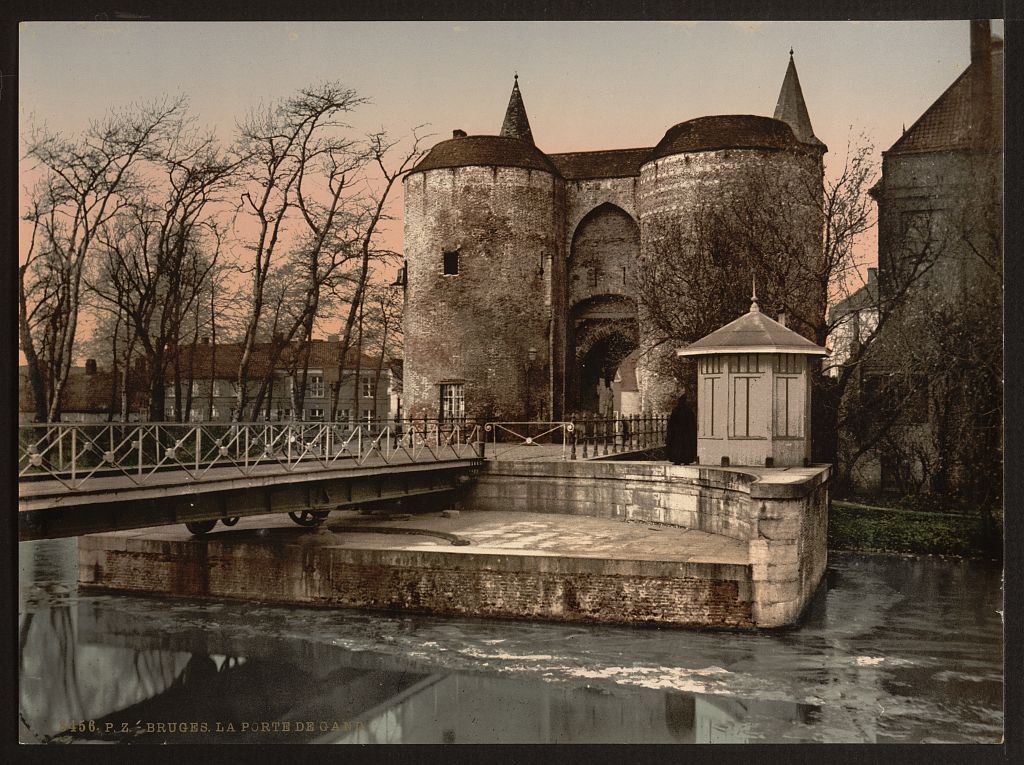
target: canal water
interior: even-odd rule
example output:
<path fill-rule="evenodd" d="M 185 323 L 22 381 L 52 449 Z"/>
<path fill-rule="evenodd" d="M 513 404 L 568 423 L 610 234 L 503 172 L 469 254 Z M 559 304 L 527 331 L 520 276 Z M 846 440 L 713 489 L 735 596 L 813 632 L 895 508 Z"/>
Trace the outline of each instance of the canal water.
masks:
<path fill-rule="evenodd" d="M 78 592 L 76 584 L 77 547 L 74 539 L 19 544 L 20 732 L 22 742 L 329 742 L 333 743 L 588 742 L 999 742 L 1003 733 L 1001 571 L 991 564 L 945 559 L 830 553 L 827 581 L 798 629 L 767 634 L 440 618 L 331 609 L 310 609 Z"/>

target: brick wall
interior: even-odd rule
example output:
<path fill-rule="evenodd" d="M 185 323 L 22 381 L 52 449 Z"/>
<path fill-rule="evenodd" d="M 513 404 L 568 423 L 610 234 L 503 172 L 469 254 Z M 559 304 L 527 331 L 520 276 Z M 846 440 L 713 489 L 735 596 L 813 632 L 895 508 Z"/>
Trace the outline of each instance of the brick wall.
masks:
<path fill-rule="evenodd" d="M 551 343 L 559 340 L 560 327 L 552 327 L 553 339 L 549 337 L 549 322 L 561 316 L 562 306 L 552 304 L 552 296 L 564 292 L 563 240 L 564 192 L 561 180 L 544 171 L 501 167 L 459 167 L 412 173 L 405 181 L 405 254 L 409 269 L 404 320 L 405 396 L 407 414 L 436 416 L 439 408 L 439 384 L 448 381 L 464 383 L 467 416 L 512 420 L 524 416 L 527 374 L 550 396 L 551 389 L 561 390 L 561 364 L 551 360 Z M 442 274 L 443 252 L 459 252 L 459 274 Z M 528 373 L 527 352 L 531 346 L 537 350 L 536 366 Z"/>

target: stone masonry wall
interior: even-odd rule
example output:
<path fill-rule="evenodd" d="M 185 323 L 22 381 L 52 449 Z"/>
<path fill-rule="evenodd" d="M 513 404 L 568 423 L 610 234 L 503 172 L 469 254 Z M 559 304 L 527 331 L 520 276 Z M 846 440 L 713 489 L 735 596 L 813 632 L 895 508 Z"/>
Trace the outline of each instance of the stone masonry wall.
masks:
<path fill-rule="evenodd" d="M 641 226 L 641 258 L 652 257 L 651 243 L 661 225 L 673 223 L 689 226 L 705 204 L 723 207 L 754 181 L 777 187 L 777 196 L 801 204 L 809 189 L 819 188 L 822 170 L 821 157 L 815 152 L 791 152 L 750 149 L 731 149 L 671 155 L 645 164 L 641 169 L 637 195 Z M 643 409 L 647 411 L 670 411 L 678 394 L 678 386 L 666 369 L 670 368 L 677 347 L 670 343 L 642 353 L 639 359 L 637 373 Z M 803 218 L 809 254 L 820 253 L 821 231 L 814 205 L 808 205 Z M 798 311 L 812 317 L 824 311 L 823 298 L 809 290 L 793 300 L 795 304 L 803 307 Z M 640 307 L 640 348 L 651 348 L 658 339 L 650 323 L 646 320 Z M 812 279 L 801 279 L 798 283 L 812 285 Z M 794 225 L 789 219 L 783 225 Z M 805 331 L 797 326 L 792 326 L 797 331 Z"/>
<path fill-rule="evenodd" d="M 110 536 L 83 536 L 80 548 L 80 582 L 87 587 L 123 591 L 157 592 L 180 597 L 234 598 L 260 602 L 410 611 L 459 616 L 670 624 L 682 626 L 751 627 L 751 592 L 748 566 L 525 556 L 511 554 L 499 556 L 431 551 L 358 550 L 339 546 L 293 543 L 221 543 L 214 539 L 167 542 Z"/>
<path fill-rule="evenodd" d="M 823 482 L 813 487 L 806 496 L 786 499 L 766 498 L 754 499 L 759 505 L 759 537 L 750 543 L 750 556 L 754 589 L 754 620 L 760 626 L 771 627 L 795 623 L 821 583 L 827 563 L 827 528 L 828 484 Z"/>
<path fill-rule="evenodd" d="M 570 309 L 591 297 L 607 295 L 620 295 L 632 299 L 635 293 L 634 274 L 636 262 L 639 255 L 639 227 L 631 217 L 619 208 L 611 206 L 605 206 L 593 211 L 577 228 L 571 243 L 569 259 L 568 288 Z"/>
<path fill-rule="evenodd" d="M 564 261 L 563 238 L 564 182 L 545 171 L 500 167 L 457 167 L 413 173 L 405 180 L 405 251 L 408 273 L 404 322 L 405 396 L 407 414 L 437 416 L 440 407 L 439 384 L 447 382 L 464 384 L 466 416 L 513 420 L 522 417 L 526 408 L 527 352 L 531 346 L 538 351 L 530 387 L 561 390 L 560 363 L 551 364 L 549 323 L 553 318 L 551 295 L 564 292 L 563 270 L 552 265 Z M 459 274 L 443 275 L 443 252 L 459 252 Z"/>
<path fill-rule="evenodd" d="M 745 540 L 748 544 L 753 590 L 753 621 L 757 627 L 778 627 L 795 623 L 819 586 L 827 563 L 827 524 L 829 467 L 810 468 L 798 474 L 783 470 L 762 469 L 750 471 L 636 462 L 488 463 L 465 497 L 465 504 L 479 510 L 509 510 L 576 514 L 662 522 Z"/>
<path fill-rule="evenodd" d="M 709 468 L 640 462 L 535 462 L 486 462 L 485 468 L 468 490 L 463 504 L 477 510 L 508 510 L 607 517 L 665 523 L 744 540 L 757 538 L 757 510 L 750 500 L 750 487 L 754 480 L 753 476 Z"/>

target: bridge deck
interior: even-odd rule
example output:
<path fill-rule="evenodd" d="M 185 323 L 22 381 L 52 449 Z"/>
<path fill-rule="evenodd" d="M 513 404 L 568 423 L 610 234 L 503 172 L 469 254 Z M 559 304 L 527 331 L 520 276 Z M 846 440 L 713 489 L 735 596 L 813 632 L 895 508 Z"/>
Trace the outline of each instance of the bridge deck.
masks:
<path fill-rule="evenodd" d="M 19 481 L 19 510 L 142 499 L 160 496 L 170 496 L 264 485 L 294 483 L 331 477 L 381 475 L 391 472 L 400 473 L 476 464 L 480 460 L 455 458 L 447 460 L 415 461 L 399 456 L 388 461 L 372 457 L 359 464 L 353 460 L 335 462 L 329 466 L 314 462 L 302 463 L 286 468 L 277 462 L 248 468 L 245 472 L 233 466 L 207 468 L 199 474 L 184 470 L 169 470 L 152 473 L 141 479 L 124 475 L 112 476 L 93 476 L 78 489 L 70 489 L 58 480 Z"/>
<path fill-rule="evenodd" d="M 354 459 L 338 460 L 325 464 L 312 460 L 288 466 L 278 462 L 271 462 L 241 469 L 233 465 L 203 468 L 199 470 L 164 470 L 136 475 L 92 475 L 72 488 L 58 479 L 19 480 L 19 509 L 23 510 L 150 498 L 262 485 L 269 483 L 291 483 L 323 478 L 329 475 L 364 475 L 425 470 L 478 462 L 478 458 L 414 459 L 407 454 L 395 453 L 386 458 L 371 455 L 359 463 Z M 489 444 L 486 455 L 489 459 L 543 462 L 568 460 L 571 454 L 563 445 L 519 444 Z M 579 451 L 576 460 L 588 460 L 603 457 L 592 448 L 584 458 Z"/>

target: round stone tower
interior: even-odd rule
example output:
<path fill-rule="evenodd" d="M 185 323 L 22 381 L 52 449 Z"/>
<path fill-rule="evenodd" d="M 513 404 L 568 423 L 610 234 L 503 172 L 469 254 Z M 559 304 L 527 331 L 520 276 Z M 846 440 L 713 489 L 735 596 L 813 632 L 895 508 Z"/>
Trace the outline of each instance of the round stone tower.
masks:
<path fill-rule="evenodd" d="M 654 244 L 670 229 L 686 232 L 679 246 L 699 246 L 698 222 L 724 210 L 757 186 L 762 201 L 776 198 L 779 223 L 804 243 L 799 252 L 780 253 L 779 257 L 799 257 L 808 260 L 821 257 L 821 228 L 812 190 L 821 189 L 823 144 L 811 135 L 812 141 L 800 141 L 790 125 L 779 119 L 750 115 L 728 115 L 697 118 L 671 127 L 641 167 L 638 194 L 641 229 L 641 259 L 663 257 Z M 637 378 L 644 410 L 668 411 L 678 392 L 678 384 L 671 373 L 674 351 L 665 344 L 658 345 L 654 327 L 641 309 L 639 317 L 641 354 L 638 361 Z M 807 279 L 807 287 L 791 301 L 808 308 L 806 315 L 815 316 L 813 286 Z"/>
<path fill-rule="evenodd" d="M 799 245 L 779 254 L 779 259 L 800 258 L 805 262 L 789 273 L 799 274 L 787 287 L 786 306 L 790 311 L 790 327 L 813 340 L 811 319 L 824 314 L 826 296 L 820 291 L 820 279 L 812 278 L 822 255 L 820 207 L 825 145 L 814 134 L 791 50 L 773 118 L 749 115 L 708 116 L 683 122 L 669 129 L 641 166 L 637 194 L 641 231 L 641 262 L 656 255 L 656 242 L 668 226 L 692 233 L 700 217 L 727 209 L 734 201 L 756 188 L 759 209 L 764 210 L 764 202 L 775 200 L 767 212 L 777 215 L 778 228 Z M 669 411 L 678 393 L 671 348 L 660 338 L 641 308 L 639 315 L 640 353 L 636 370 L 641 402 L 644 411 Z M 781 262 L 778 273 L 787 272 L 787 264 Z"/>
<path fill-rule="evenodd" d="M 501 136 L 466 135 L 456 130 L 454 138 L 438 143 L 404 179 L 405 203 L 404 237 L 407 274 L 404 321 L 405 412 L 413 417 L 476 418 L 510 421 L 549 419 L 554 387 L 551 284 L 563 267 L 562 216 L 564 184 L 550 160 L 535 147 L 516 83 Z"/>

